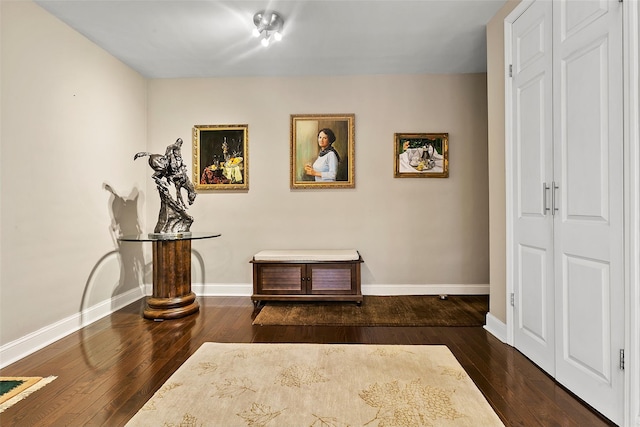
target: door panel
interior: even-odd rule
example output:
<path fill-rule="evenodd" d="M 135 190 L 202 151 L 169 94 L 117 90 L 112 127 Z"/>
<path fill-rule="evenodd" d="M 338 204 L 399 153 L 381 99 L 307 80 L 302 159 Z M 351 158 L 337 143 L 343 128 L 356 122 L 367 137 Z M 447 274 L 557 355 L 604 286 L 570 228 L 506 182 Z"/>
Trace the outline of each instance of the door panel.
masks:
<path fill-rule="evenodd" d="M 556 379 L 617 424 L 623 420 L 623 373 L 618 368 L 618 353 L 624 343 L 623 205 L 622 62 L 622 5 L 616 0 L 603 1 L 554 2 L 554 31 L 561 36 L 553 46 L 554 86 L 554 178 L 559 187 L 554 196 L 561 209 L 554 218 L 554 245 L 556 277 Z"/>
<path fill-rule="evenodd" d="M 522 82 L 516 90 L 516 102 L 520 107 L 521 114 L 524 115 L 518 123 L 518 138 L 517 151 L 519 204 L 518 211 L 520 217 L 530 217 L 535 220 L 544 220 L 545 215 L 543 198 L 545 194 L 542 185 L 547 179 L 548 172 L 545 163 L 545 154 L 552 151 L 546 147 L 548 140 L 545 136 L 545 106 L 541 104 L 545 99 L 545 90 L 548 79 L 548 75 L 542 73 L 534 75 L 532 79 Z"/>
<path fill-rule="evenodd" d="M 551 375 L 555 372 L 555 351 L 553 267 L 553 240 L 550 204 L 550 189 L 553 178 L 552 75 L 551 2 L 541 1 L 533 4 L 515 21 L 512 28 L 513 87 L 513 132 L 514 194 L 512 198 L 515 204 L 514 234 L 516 255 L 514 261 L 514 291 L 515 295 L 514 314 L 514 345 L 523 353 Z"/>
<path fill-rule="evenodd" d="M 548 289 L 547 275 L 549 270 L 547 265 L 548 251 L 544 248 L 539 248 L 520 245 L 519 260 L 521 274 L 519 278 L 521 295 L 517 321 L 522 334 L 526 335 L 530 339 L 538 342 L 539 346 L 545 348 L 554 343 L 549 338 L 549 333 L 552 329 L 548 327 L 547 319 L 554 314 L 547 312 L 554 309 L 546 303 L 548 296 Z M 554 350 L 552 346 L 549 350 L 552 354 Z"/>
<path fill-rule="evenodd" d="M 589 375 L 594 376 L 596 380 L 609 382 L 611 373 L 611 345 L 609 337 L 610 323 L 610 287 L 608 281 L 610 274 L 608 264 L 594 260 L 565 256 L 563 260 L 563 291 L 564 295 L 563 322 L 565 329 L 562 335 L 568 338 L 563 344 L 563 359 L 574 367 Z"/>
<path fill-rule="evenodd" d="M 557 24 L 555 28 L 558 34 L 560 42 L 562 43 L 592 24 L 608 13 L 611 1 L 607 0 L 573 1 L 560 1 L 556 6 L 556 10 L 554 11 Z"/>
<path fill-rule="evenodd" d="M 609 136 L 607 131 L 609 106 L 607 72 L 606 66 L 608 54 L 607 38 L 602 38 L 587 46 L 583 47 L 563 60 L 561 71 L 564 93 L 564 112 L 563 131 L 564 151 L 560 159 L 565 161 L 561 165 L 566 184 L 563 201 L 565 215 L 568 219 L 601 221 L 608 216 L 609 174 L 609 157 L 608 152 Z"/>

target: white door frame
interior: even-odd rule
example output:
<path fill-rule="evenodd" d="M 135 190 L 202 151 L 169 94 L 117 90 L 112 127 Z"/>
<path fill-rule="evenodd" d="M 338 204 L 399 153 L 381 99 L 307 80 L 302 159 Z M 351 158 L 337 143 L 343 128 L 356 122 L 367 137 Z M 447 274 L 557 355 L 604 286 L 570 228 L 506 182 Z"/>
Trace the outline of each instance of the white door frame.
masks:
<path fill-rule="evenodd" d="M 637 1 L 623 1 L 624 95 L 624 204 L 625 244 L 624 248 L 625 270 L 625 363 L 624 418 L 623 427 L 640 427 L 640 94 L 640 68 L 638 54 L 640 47 L 640 7 Z M 512 64 L 511 25 L 535 0 L 524 0 L 504 19 L 505 69 L 505 169 L 506 205 L 506 342 L 513 346 L 514 342 L 514 311 L 509 297 L 514 291 L 513 263 L 514 257 L 513 201 L 512 197 L 514 184 L 511 178 L 513 172 L 511 139 L 513 122 L 511 117 L 512 91 L 508 66 Z"/>
<path fill-rule="evenodd" d="M 627 237 L 625 244 L 625 271 L 626 319 L 625 356 L 626 361 L 625 396 L 625 406 L 626 410 L 625 426 L 640 427 L 640 66 L 639 62 L 640 42 L 640 4 L 636 1 L 623 1 L 623 8 L 624 102 L 624 169 L 625 233 Z"/>

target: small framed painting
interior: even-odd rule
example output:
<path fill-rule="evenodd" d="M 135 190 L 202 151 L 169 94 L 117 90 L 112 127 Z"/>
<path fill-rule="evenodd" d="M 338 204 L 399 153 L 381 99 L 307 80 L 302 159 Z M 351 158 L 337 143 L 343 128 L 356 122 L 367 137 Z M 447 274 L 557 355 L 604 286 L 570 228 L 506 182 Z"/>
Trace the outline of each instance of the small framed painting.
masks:
<path fill-rule="evenodd" d="M 355 114 L 316 114 L 314 115 L 291 115 L 290 134 L 291 149 L 290 164 L 290 185 L 292 189 L 327 188 L 355 188 L 355 148 Z"/>
<path fill-rule="evenodd" d="M 248 161 L 248 125 L 244 124 L 236 125 L 195 125 L 193 129 L 193 180 L 196 190 L 249 190 Z"/>
<path fill-rule="evenodd" d="M 449 174 L 448 133 L 396 133 L 394 141 L 394 178 L 447 178 Z"/>

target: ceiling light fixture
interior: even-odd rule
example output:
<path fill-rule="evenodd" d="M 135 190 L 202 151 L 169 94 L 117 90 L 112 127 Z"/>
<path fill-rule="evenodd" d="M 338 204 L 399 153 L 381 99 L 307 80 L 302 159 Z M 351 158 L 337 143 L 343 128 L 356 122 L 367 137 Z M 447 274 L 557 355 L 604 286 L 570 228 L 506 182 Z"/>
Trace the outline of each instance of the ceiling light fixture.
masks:
<path fill-rule="evenodd" d="M 282 38 L 282 29 L 284 24 L 284 20 L 276 11 L 260 11 L 254 15 L 253 20 L 256 28 L 253 31 L 253 36 L 258 37 L 262 36 L 261 44 L 266 47 L 270 44 L 271 40 L 280 41 Z"/>

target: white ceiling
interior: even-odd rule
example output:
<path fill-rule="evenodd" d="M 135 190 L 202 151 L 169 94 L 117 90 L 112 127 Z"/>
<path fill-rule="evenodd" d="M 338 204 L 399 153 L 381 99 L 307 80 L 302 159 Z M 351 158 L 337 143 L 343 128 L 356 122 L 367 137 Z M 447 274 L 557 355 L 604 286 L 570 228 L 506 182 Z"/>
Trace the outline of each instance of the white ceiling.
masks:
<path fill-rule="evenodd" d="M 229 76 L 292 76 L 313 75 L 473 73 L 486 71 L 486 25 L 506 0 L 276 0 L 266 1 L 244 0 L 35 0 L 39 5 L 148 78 L 214 77 Z M 277 11 L 285 19 L 283 40 L 264 48 L 252 35 L 254 13 L 264 9 Z"/>

